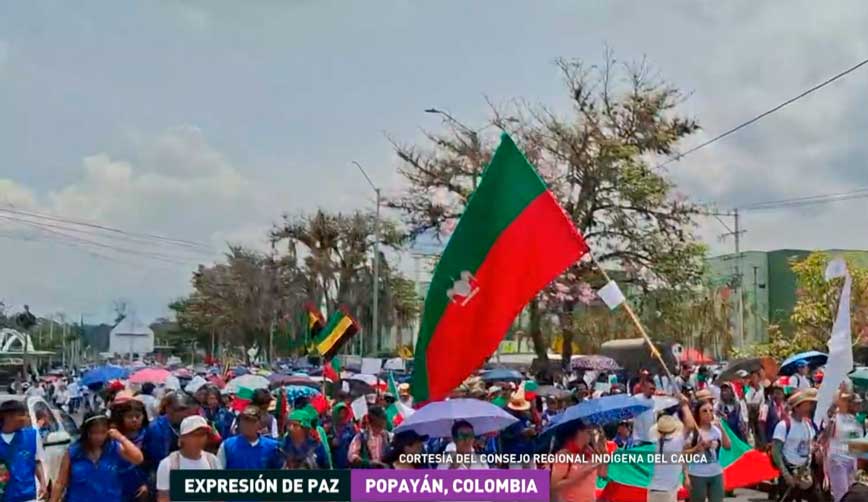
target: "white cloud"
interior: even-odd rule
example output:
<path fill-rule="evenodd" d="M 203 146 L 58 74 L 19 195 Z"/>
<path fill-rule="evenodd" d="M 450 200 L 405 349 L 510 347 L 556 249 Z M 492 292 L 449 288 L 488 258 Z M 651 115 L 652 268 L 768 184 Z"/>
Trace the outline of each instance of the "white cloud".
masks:
<path fill-rule="evenodd" d="M 39 306 L 41 311 L 70 308 L 69 301 L 84 309 L 109 304 L 114 297 L 125 297 L 138 304 L 139 312 L 154 316 L 162 312 L 166 303 L 186 291 L 191 272 L 196 264 L 219 256 L 228 241 L 264 248 L 265 233 L 279 212 L 267 201 L 280 199 L 268 196 L 270 188 L 244 176 L 242 171 L 211 146 L 199 128 L 179 125 L 153 137 L 138 137 L 135 142 L 134 160 L 117 159 L 103 152 L 83 158 L 78 179 L 41 195 L 10 179 L 0 179 L 0 204 L 20 209 L 120 228 L 126 231 L 161 235 L 203 243 L 210 246 L 211 252 L 196 251 L 159 242 L 111 238 L 86 227 L 71 229 L 64 223 L 35 220 L 37 224 L 0 220 L 0 229 L 21 240 L 4 241 L 2 273 L 6 289 L 25 304 L 27 298 L 38 298 L 48 304 Z M 36 277 L 31 273 L 34 266 L 40 270 Z M 22 268 L 18 265 L 25 262 L 30 266 Z"/>

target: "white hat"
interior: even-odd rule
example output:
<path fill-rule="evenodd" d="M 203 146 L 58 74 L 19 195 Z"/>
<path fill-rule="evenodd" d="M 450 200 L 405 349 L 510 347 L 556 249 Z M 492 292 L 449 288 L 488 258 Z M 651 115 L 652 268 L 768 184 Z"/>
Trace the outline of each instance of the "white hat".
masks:
<path fill-rule="evenodd" d="M 181 423 L 179 436 L 183 436 L 195 432 L 201 428 L 210 429 L 210 427 L 204 417 L 197 415 L 185 417 Z"/>

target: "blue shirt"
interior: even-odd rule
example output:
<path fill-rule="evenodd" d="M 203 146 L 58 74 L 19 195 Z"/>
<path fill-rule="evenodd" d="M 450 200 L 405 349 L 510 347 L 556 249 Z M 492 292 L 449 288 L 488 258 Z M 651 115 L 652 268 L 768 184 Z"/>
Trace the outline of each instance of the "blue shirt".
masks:
<path fill-rule="evenodd" d="M 145 457 L 145 469 L 150 472 L 155 472 L 160 462 L 172 452 L 178 449 L 178 436 L 171 424 L 166 416 L 160 416 L 150 424 L 146 430 L 143 442 L 143 453 Z"/>
<path fill-rule="evenodd" d="M 209 408 L 202 408 L 200 413 L 209 423 L 213 425 L 223 440 L 225 440 L 232 436 L 232 426 L 235 420 L 234 414 L 230 411 L 223 407 L 219 407 L 216 411 L 213 411 Z"/>
<path fill-rule="evenodd" d="M 123 495 L 122 500 L 126 502 L 134 500 L 137 492 L 142 485 L 147 484 L 148 478 L 148 472 L 140 465 L 134 465 L 121 458 L 118 469 L 121 479 Z M 132 441 L 140 450 L 143 446 L 146 431 L 142 429 Z"/>
<path fill-rule="evenodd" d="M 238 435 L 224 441 L 222 446 L 225 456 L 225 469 L 282 469 L 284 462 L 277 441 L 272 438 L 260 435 L 257 443 L 253 446 L 245 437 Z"/>
<path fill-rule="evenodd" d="M 307 439 L 299 446 L 295 446 L 288 435 L 284 445 L 284 452 L 286 455 L 288 464 L 292 466 L 296 464 L 302 464 L 311 459 L 315 465 L 310 467 L 315 467 L 319 469 L 329 469 L 327 456 L 323 445 L 319 442 L 312 439 Z"/>
<path fill-rule="evenodd" d="M 335 468 L 346 469 L 350 467 L 348 459 L 349 449 L 351 443 L 356 434 L 355 429 L 351 423 L 338 428 L 335 436 L 338 444 L 333 453 Z"/>
<path fill-rule="evenodd" d="M 11 443 L 6 443 L 0 436 L 0 460 L 6 463 L 9 473 L 9 477 L 3 497 L 3 502 L 14 502 L 29 501 L 36 498 L 37 492 L 35 474 L 36 469 L 37 435 L 36 428 L 26 427 L 16 431 Z"/>
<path fill-rule="evenodd" d="M 70 464 L 70 471 L 66 498 L 66 502 L 87 502 L 121 500 L 123 489 L 120 470 L 122 459 L 119 454 L 120 449 L 117 441 L 109 439 L 104 445 L 100 458 L 95 462 L 88 458 L 84 448 L 77 442 L 69 448 Z"/>

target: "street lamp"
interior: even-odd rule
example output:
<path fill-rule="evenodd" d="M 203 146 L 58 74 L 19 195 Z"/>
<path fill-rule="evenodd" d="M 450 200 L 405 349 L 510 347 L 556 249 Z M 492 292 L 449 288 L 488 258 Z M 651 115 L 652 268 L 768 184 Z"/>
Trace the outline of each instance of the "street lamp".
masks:
<path fill-rule="evenodd" d="M 379 267 L 380 214 L 381 196 L 381 190 L 372 181 L 364 169 L 356 160 L 352 162 L 360 171 L 376 194 L 376 210 L 374 234 L 374 249 L 373 272 L 373 303 L 372 326 L 374 337 L 378 339 L 379 323 L 378 325 Z M 364 337 L 359 336 L 359 344 L 360 356 L 363 356 L 364 345 L 363 340 Z"/>

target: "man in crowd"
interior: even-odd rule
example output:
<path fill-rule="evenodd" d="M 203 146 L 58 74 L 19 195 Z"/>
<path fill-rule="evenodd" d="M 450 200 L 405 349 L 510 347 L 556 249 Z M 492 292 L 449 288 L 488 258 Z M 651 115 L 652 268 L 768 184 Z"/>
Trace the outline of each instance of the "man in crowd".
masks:
<path fill-rule="evenodd" d="M 238 417 L 238 424 L 239 434 L 224 440 L 220 446 L 217 456 L 221 464 L 227 469 L 281 469 L 284 464 L 278 441 L 260 433 L 261 410 L 255 406 L 247 406 Z"/>
<path fill-rule="evenodd" d="M 651 430 L 655 423 L 654 401 L 653 397 L 656 391 L 656 387 L 652 379 L 645 377 L 639 383 L 639 389 L 641 393 L 635 396 L 636 399 L 651 406 L 649 410 L 635 417 L 633 423 L 633 439 L 635 444 L 639 445 L 652 443 Z"/>
<path fill-rule="evenodd" d="M 792 414 L 789 421 L 780 421 L 775 428 L 773 436 L 773 458 L 781 474 L 778 491 L 784 494 L 782 500 L 787 501 L 805 500 L 809 502 L 818 502 L 820 498 L 817 479 L 811 474 L 811 460 L 815 445 L 816 430 L 811 418 L 817 398 L 815 389 L 806 389 L 791 396 L 788 402 Z"/>
<path fill-rule="evenodd" d="M 797 369 L 797 373 L 790 377 L 790 386 L 794 388 L 797 391 L 808 389 L 812 388 L 812 381 L 808 371 L 810 371 L 808 363 L 804 359 L 796 362 Z"/>
<path fill-rule="evenodd" d="M 145 458 L 143 468 L 151 473 L 152 479 L 161 461 L 179 448 L 180 428 L 185 418 L 198 414 L 198 403 L 188 394 L 179 391 L 166 395 L 164 413 L 151 423 L 146 430 L 142 448 Z"/>
<path fill-rule="evenodd" d="M 383 467 L 382 459 L 391 440 L 386 428 L 386 414 L 382 407 L 375 405 L 370 407 L 364 420 L 366 424 L 362 431 L 357 434 L 350 445 L 348 456 L 348 460 L 351 466 L 358 467 Z"/>
<path fill-rule="evenodd" d="M 160 461 L 156 476 L 157 502 L 170 502 L 169 492 L 170 484 L 170 471 L 175 470 L 218 470 L 223 468 L 218 458 L 204 449 L 208 441 L 211 428 L 204 418 L 198 415 L 190 415 L 181 421 L 178 434 L 178 450 L 174 451 Z"/>
<path fill-rule="evenodd" d="M 4 502 L 33 502 L 45 499 L 47 486 L 43 470 L 45 456 L 38 433 L 29 423 L 28 409 L 22 400 L 9 400 L 0 404 L 0 452 L 0 459 L 6 466 L 9 476 L 3 495 Z"/>

